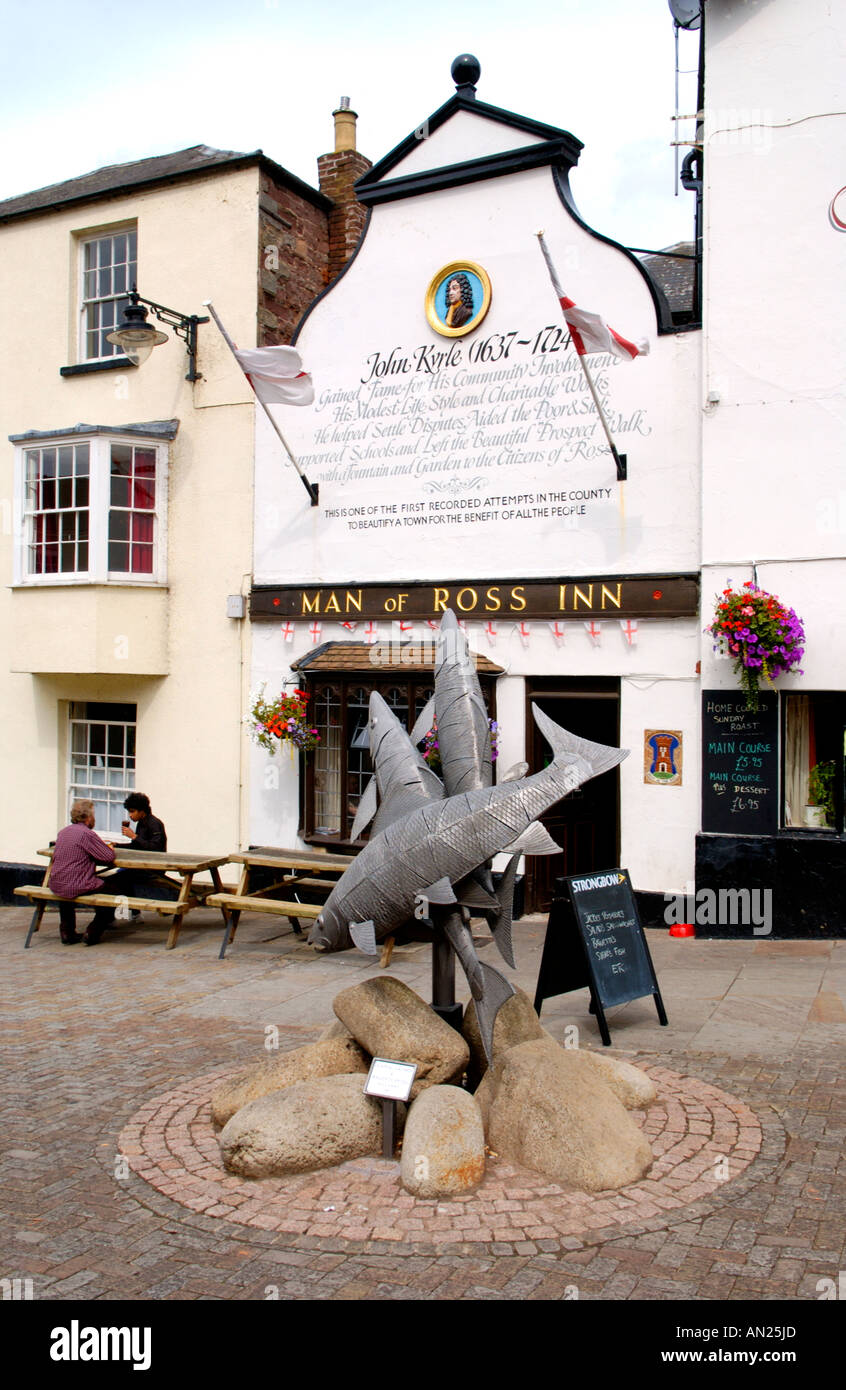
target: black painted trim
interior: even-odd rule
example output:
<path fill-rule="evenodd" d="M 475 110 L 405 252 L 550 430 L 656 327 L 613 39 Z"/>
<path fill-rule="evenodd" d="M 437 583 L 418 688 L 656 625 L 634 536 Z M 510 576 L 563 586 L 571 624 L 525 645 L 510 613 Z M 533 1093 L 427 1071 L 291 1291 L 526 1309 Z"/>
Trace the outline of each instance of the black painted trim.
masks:
<path fill-rule="evenodd" d="M 664 916 L 669 894 L 646 890 L 634 890 L 634 896 L 642 927 L 669 929 Z"/>
<path fill-rule="evenodd" d="M 64 366 L 59 369 L 59 374 L 64 377 L 71 377 L 118 369 L 136 368 L 136 364 L 132 363 L 129 358 L 122 356 L 105 361 L 101 361 Z"/>
<path fill-rule="evenodd" d="M 520 172 L 552 164 L 563 164 L 568 170 L 575 163 L 566 139 L 558 139 L 425 171 L 372 185 L 359 182 L 355 185 L 358 199 L 367 205 L 393 201 Z"/>
<path fill-rule="evenodd" d="M 335 287 L 348 272 L 362 247 L 368 230 L 372 213 L 372 209 L 368 207 L 365 222 L 358 242 L 352 254 L 339 272 L 311 303 L 304 312 L 296 326 L 291 337 L 291 345 L 295 345 L 306 322 L 314 310 L 320 303 Z"/>
<path fill-rule="evenodd" d="M 596 240 L 609 246 L 622 253 L 637 270 L 645 282 L 652 298 L 656 316 L 657 330 L 659 335 L 666 335 L 701 327 L 699 323 L 686 325 L 682 328 L 672 322 L 672 314 L 667 300 L 660 288 L 655 283 L 642 262 L 625 246 L 613 239 L 597 231 L 584 221 L 577 209 L 569 184 L 568 171 L 553 167 L 552 174 L 555 189 L 565 209 L 581 229 L 585 231 Z"/>
<path fill-rule="evenodd" d="M 357 194 L 361 197 L 361 191 L 380 181 L 414 149 L 419 146 L 421 137 L 415 132 L 425 130 L 431 134 L 458 112 L 462 110 L 537 137 L 546 142 L 566 142 L 572 165 L 577 162 L 583 144 L 569 132 L 537 121 L 499 107 L 480 102 L 474 98 L 455 94 L 406 137 L 358 180 L 355 186 Z"/>
<path fill-rule="evenodd" d="M 27 910 L 30 906 L 25 898 L 14 896 L 13 888 L 33 883 L 39 884 L 43 881 L 45 865 L 30 865 L 17 862 L 0 862 L 0 905 L 18 906 Z"/>

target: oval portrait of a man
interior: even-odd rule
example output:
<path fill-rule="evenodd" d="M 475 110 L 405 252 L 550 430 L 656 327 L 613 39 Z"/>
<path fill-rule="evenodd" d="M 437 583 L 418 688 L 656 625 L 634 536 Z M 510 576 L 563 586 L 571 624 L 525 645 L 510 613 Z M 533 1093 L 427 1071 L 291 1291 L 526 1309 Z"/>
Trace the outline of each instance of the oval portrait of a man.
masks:
<path fill-rule="evenodd" d="M 430 283 L 426 297 L 426 312 L 430 327 L 443 336 L 461 336 L 471 331 L 482 321 L 490 305 L 491 289 L 489 278 L 481 266 L 467 261 L 452 263 L 438 271 Z"/>

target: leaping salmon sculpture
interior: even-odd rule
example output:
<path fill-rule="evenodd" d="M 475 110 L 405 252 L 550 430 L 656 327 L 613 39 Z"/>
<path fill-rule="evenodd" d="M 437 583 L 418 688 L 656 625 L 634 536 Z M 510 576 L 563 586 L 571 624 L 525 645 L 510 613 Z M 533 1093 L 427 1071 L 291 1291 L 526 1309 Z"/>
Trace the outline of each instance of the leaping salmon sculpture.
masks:
<path fill-rule="evenodd" d="M 378 944 L 424 906 L 426 916 L 431 905 L 450 909 L 444 927 L 464 969 L 475 1003 L 485 1049 L 490 1059 L 494 1019 L 499 1006 L 515 991 L 498 972 L 478 961 L 467 926 L 458 912 L 459 900 L 454 888 L 498 853 L 553 854 L 560 849 L 536 819 L 574 788 L 620 763 L 629 751 L 593 743 L 570 734 L 533 706 L 533 716 L 553 749 L 553 761 L 542 772 L 493 786 L 482 786 L 418 806 L 374 835 L 335 887 L 309 935 L 309 942 L 319 950 L 335 952 L 355 946 L 374 955 Z"/>

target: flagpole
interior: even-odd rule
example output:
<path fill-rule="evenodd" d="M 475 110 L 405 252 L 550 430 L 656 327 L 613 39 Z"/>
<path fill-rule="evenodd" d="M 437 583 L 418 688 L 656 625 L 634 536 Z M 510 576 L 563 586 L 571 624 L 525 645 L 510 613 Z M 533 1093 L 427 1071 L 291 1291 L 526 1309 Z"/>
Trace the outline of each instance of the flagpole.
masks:
<path fill-rule="evenodd" d="M 282 433 L 277 422 L 268 407 L 254 387 L 248 374 L 244 373 L 247 377 L 256 398 L 263 408 L 265 413 L 302 482 L 309 496 L 312 507 L 318 505 L 319 485 L 311 483 L 303 472 Z M 224 326 L 211 301 L 204 301 L 204 307 L 208 308 L 224 340 L 232 353 L 236 356 L 236 346 Z M 243 372 L 242 363 L 238 362 L 239 369 Z"/>
<path fill-rule="evenodd" d="M 618 452 L 614 442 L 593 380 L 584 357 L 576 350 L 576 355 L 582 369 L 599 416 L 616 468 L 618 481 L 624 481 L 627 477 L 627 456 Z M 565 297 L 564 292 L 560 284 L 544 238 L 544 234 L 541 229 L 536 234 L 545 260 L 552 284 L 559 301 Z"/>

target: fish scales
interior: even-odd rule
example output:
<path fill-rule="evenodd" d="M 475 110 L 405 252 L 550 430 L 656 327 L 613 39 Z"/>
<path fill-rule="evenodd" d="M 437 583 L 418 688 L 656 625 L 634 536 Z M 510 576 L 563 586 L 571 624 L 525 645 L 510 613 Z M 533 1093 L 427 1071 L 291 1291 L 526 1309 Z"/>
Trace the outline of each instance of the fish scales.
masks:
<path fill-rule="evenodd" d="M 412 914 L 421 892 L 445 876 L 452 885 L 467 876 L 473 869 L 507 846 L 513 837 L 511 824 L 504 825 L 495 813 L 517 812 L 526 825 L 578 784 L 578 775 L 572 768 L 553 765 L 521 781 L 463 793 L 444 802 L 423 807 L 387 829 L 370 842 L 347 871 L 327 901 L 325 912 L 334 909 L 349 922 L 373 919 L 378 939 Z M 453 828 L 458 830 L 454 844 L 444 837 Z"/>
<path fill-rule="evenodd" d="M 452 610 L 447 610 L 442 619 L 438 642 L 434 700 L 443 778 L 448 795 L 491 785 L 493 780 L 490 730 L 486 709 L 474 663 L 469 652 L 466 639 Z"/>

